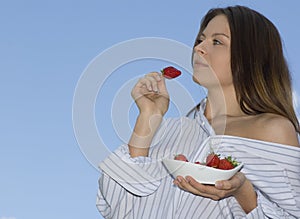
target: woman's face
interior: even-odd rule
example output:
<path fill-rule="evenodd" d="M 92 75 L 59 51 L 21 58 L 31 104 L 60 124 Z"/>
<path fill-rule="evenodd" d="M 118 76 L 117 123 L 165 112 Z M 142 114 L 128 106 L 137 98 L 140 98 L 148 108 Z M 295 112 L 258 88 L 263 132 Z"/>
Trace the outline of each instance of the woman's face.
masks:
<path fill-rule="evenodd" d="M 194 68 L 193 77 L 194 81 L 207 88 L 211 88 L 214 86 L 228 86 L 232 85 L 232 78 L 230 56 L 230 38 L 231 38 L 229 25 L 227 19 L 224 15 L 218 15 L 211 20 L 203 31 L 200 37 L 200 43 L 194 47 L 193 62 L 193 70 Z"/>

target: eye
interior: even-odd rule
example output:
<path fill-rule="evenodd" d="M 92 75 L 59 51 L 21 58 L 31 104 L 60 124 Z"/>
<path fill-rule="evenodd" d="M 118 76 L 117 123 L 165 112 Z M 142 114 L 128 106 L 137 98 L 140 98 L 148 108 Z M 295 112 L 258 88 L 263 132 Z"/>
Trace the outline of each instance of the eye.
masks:
<path fill-rule="evenodd" d="M 198 38 L 195 43 L 195 45 L 198 45 L 203 42 L 203 40 L 199 38 Z"/>
<path fill-rule="evenodd" d="M 216 39 L 213 40 L 213 45 L 222 45 L 221 41 L 220 41 Z"/>

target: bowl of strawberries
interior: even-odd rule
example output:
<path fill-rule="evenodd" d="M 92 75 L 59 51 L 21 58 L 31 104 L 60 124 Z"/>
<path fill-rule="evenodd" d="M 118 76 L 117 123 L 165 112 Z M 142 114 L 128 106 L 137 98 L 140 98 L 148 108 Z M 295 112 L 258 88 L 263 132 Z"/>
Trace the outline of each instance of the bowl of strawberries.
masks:
<path fill-rule="evenodd" d="M 163 163 L 167 169 L 170 174 L 175 178 L 179 176 L 187 177 L 185 176 L 191 176 L 200 183 L 205 184 L 215 184 L 216 181 L 223 180 L 228 180 L 243 167 L 243 163 L 239 162 L 231 156 L 226 156 L 214 153 L 215 152 L 211 152 L 205 156 L 202 160 L 190 161 L 188 159 L 184 154 L 179 154 L 175 155 L 173 159 L 167 158 L 163 158 Z"/>

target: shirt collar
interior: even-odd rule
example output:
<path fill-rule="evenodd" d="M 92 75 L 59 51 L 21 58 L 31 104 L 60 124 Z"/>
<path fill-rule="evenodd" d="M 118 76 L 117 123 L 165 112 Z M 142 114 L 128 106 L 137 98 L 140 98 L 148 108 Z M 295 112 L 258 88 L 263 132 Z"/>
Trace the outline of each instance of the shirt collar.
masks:
<path fill-rule="evenodd" d="M 189 112 L 187 116 L 192 119 L 195 119 L 199 124 L 205 131 L 206 132 L 210 135 L 215 135 L 215 133 L 213 129 L 209 123 L 207 119 L 204 115 L 206 105 L 207 101 L 207 98 L 203 98 L 200 103 Z"/>

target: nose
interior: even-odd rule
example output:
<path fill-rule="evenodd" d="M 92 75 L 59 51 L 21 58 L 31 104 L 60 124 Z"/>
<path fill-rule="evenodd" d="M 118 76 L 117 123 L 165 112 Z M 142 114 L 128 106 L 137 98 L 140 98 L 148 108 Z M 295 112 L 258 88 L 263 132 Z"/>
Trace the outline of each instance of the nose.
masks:
<path fill-rule="evenodd" d="M 204 55 L 208 52 L 207 51 L 203 42 L 200 43 L 194 47 L 194 51 L 199 54 Z"/>

